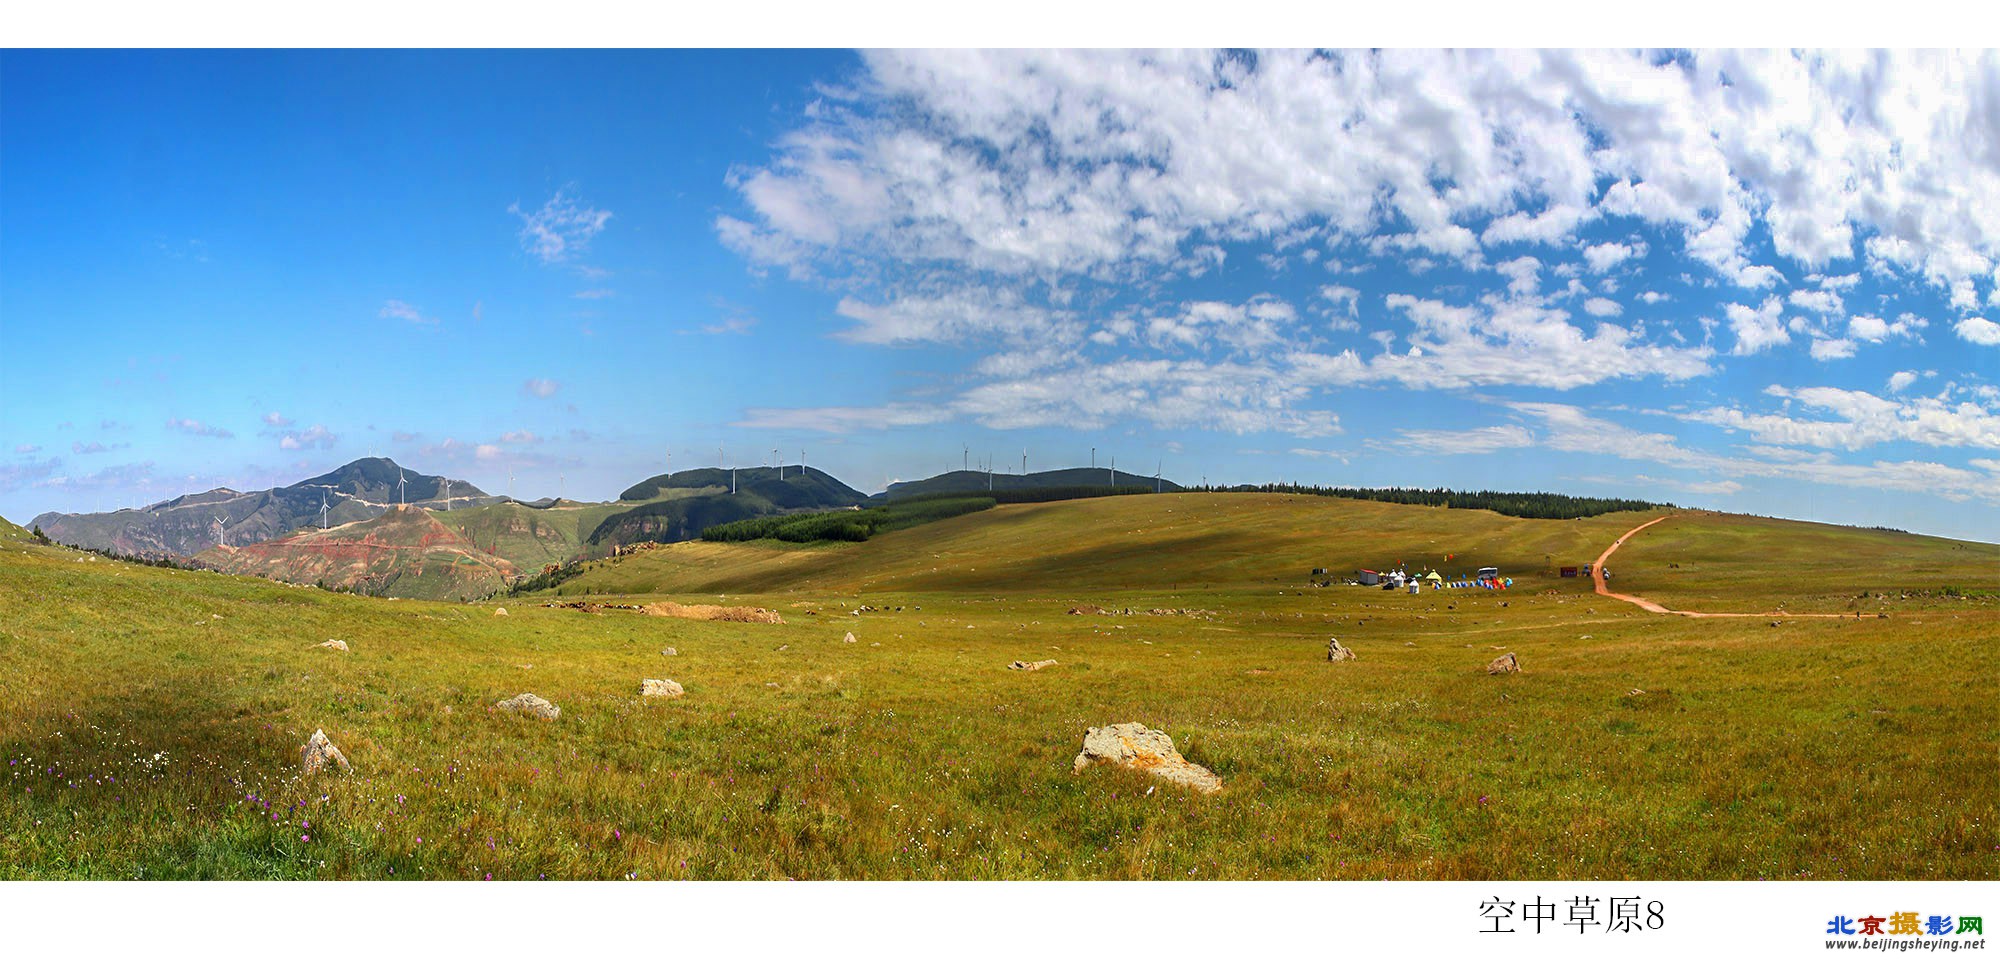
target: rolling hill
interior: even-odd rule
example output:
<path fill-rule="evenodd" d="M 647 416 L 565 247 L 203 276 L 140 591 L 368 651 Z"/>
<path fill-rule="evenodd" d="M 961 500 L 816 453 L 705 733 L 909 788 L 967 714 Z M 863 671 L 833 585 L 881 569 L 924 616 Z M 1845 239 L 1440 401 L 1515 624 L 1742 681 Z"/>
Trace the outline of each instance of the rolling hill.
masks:
<path fill-rule="evenodd" d="M 1007 592 L 1032 587 L 1101 592 L 1305 586 L 1322 567 L 1337 581 L 1359 568 L 1422 567 L 1453 578 L 1490 564 L 1517 580 L 1517 591 L 1592 592 L 1589 580 L 1557 578 L 1557 568 L 1588 562 L 1630 528 L 1663 512 L 1622 512 L 1569 520 L 1517 518 L 1483 510 L 1440 508 L 1308 495 L 1184 493 L 1003 506 L 857 542 L 801 546 L 772 542 L 678 544 L 603 564 L 564 584 L 567 590 L 623 594 L 927 591 Z M 1789 603 L 1795 611 L 1842 611 L 1861 593 L 1956 585 L 1991 585 L 2000 565 L 2000 546 L 1880 531 L 1702 512 L 1676 515 L 1618 553 L 1614 588 L 1643 595 L 1654 590 L 1688 600 L 1726 599 L 1732 605 Z M 1807 577 L 1815 559 L 1838 560 L 1833 578 Z"/>
<path fill-rule="evenodd" d="M 399 505 L 369 519 L 240 547 L 219 545 L 195 557 L 201 565 L 230 574 L 247 574 L 289 583 L 350 590 L 369 595 L 437 599 L 479 599 L 502 589 L 519 570 L 512 562 L 489 554 L 444 525 L 423 508 Z"/>
<path fill-rule="evenodd" d="M 1680 514 L 1629 540 L 1615 557 L 1622 589 L 1667 591 L 1669 577 L 1844 608 L 1857 586 L 1963 580 L 1964 595 L 1870 598 L 1890 619 L 1696 619 L 1654 614 L 1533 573 L 1512 593 L 1304 589 L 1308 567 L 1431 561 L 1440 550 L 1508 569 L 1594 556 L 1651 512 L 1564 522 L 1333 498 L 1193 493 L 1014 505 L 837 547 L 680 544 L 601 564 L 586 579 L 648 571 L 690 587 L 770 585 L 726 601 L 781 610 L 784 623 L 712 622 L 507 601 L 508 609 L 339 595 L 211 572 L 175 571 L 0 540 L 0 755 L 24 761 L 0 802 L 0 866 L 10 878 L 615 879 L 1985 879 L 2000 841 L 1990 655 L 2000 638 L 2000 546 L 1723 515 Z M 1085 729 L 1132 719 L 1160 729 L 1226 785 L 1210 797 L 1104 767 L 1071 770 Z M 299 744 L 322 729 L 352 759 L 353 775 L 301 778 Z M 528 690 L 562 706 L 558 720 L 515 719 L 494 703 Z M 645 678 L 682 682 L 683 699 L 641 698 Z M 1489 677 L 1482 668 L 1501 652 L 1518 653 L 1521 673 Z M 1324 660 L 1329 635 L 1360 654 L 1352 663 Z M 1065 614 L 1078 601 L 1133 610 L 1098 616 Z M 415 510 L 363 525 L 425 527 Z M 1005 668 L 1023 658 L 1058 661 L 1033 674 Z M 1828 582 L 1816 580 L 1813 557 L 1839 559 Z"/>
<path fill-rule="evenodd" d="M 31 521 L 53 540 L 70 545 L 146 557 L 193 557 L 217 544 L 218 517 L 222 544 L 241 546 L 287 536 L 305 527 L 319 527 L 322 500 L 329 504 L 327 523 L 335 525 L 377 517 L 398 503 L 398 474 L 406 478 L 405 495 L 411 505 L 439 508 L 496 500 L 466 481 L 409 472 L 388 458 L 365 458 L 293 485 L 261 491 L 241 492 L 225 488 L 185 495 L 137 509 L 85 514 L 44 513 Z"/>
<path fill-rule="evenodd" d="M 1022 474 L 992 473 L 977 471 L 954 471 L 919 480 L 893 483 L 877 499 L 886 499 L 946 492 L 975 492 L 1057 488 L 1141 487 L 1151 490 L 1156 486 L 1156 478 L 1106 468 L 1068 468 Z M 1159 491 L 1178 492 L 1184 490 L 1179 484 L 1163 478 L 1157 480 Z"/>

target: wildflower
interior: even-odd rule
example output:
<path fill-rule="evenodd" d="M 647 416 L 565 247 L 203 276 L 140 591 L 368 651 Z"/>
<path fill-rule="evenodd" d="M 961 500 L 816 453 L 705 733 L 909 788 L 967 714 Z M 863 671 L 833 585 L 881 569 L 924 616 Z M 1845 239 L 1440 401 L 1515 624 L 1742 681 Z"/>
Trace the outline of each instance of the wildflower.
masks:
<path fill-rule="evenodd" d="M 301 842 L 309 842 L 310 838 L 309 834 L 301 834 Z"/>

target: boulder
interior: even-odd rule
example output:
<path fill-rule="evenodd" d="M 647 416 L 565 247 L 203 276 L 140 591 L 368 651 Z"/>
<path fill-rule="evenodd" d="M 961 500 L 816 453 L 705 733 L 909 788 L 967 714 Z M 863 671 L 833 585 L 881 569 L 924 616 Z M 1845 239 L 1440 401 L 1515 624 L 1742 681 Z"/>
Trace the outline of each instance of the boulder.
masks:
<path fill-rule="evenodd" d="M 1031 662 L 1017 660 L 1008 665 L 1008 669 L 1024 671 L 1035 671 L 1058 664 L 1056 660 L 1050 659 Z"/>
<path fill-rule="evenodd" d="M 317 643 L 315 647 L 327 648 L 339 651 L 345 652 L 349 651 L 349 646 L 344 640 L 334 639 L 329 639 L 321 643 Z"/>
<path fill-rule="evenodd" d="M 496 702 L 496 707 L 504 711 L 524 713 L 538 718 L 552 720 L 559 716 L 560 708 L 533 693 L 523 693 L 514 697 Z"/>
<path fill-rule="evenodd" d="M 858 641 L 851 631 L 846 633 L 842 639 L 843 643 L 852 644 Z"/>
<path fill-rule="evenodd" d="M 1327 652 L 1327 661 L 1334 662 L 1354 660 L 1358 658 L 1353 650 L 1342 645 L 1335 637 L 1329 640 Z"/>
<path fill-rule="evenodd" d="M 660 654 L 664 656 L 677 656 L 678 652 L 676 648 L 672 647 L 668 647 L 663 649 Z"/>
<path fill-rule="evenodd" d="M 1106 610 L 1098 606 L 1090 604 L 1082 604 L 1069 609 L 1067 614 L 1072 615 L 1099 615 L 1106 614 Z"/>
<path fill-rule="evenodd" d="M 301 749 L 304 774 L 310 776 L 327 768 L 331 765 L 336 766 L 342 771 L 352 771 L 352 766 L 342 752 L 334 746 L 322 730 L 316 730 Z"/>
<path fill-rule="evenodd" d="M 506 616 L 509 614 L 505 607 L 497 607 L 494 613 L 495 616 Z"/>
<path fill-rule="evenodd" d="M 1084 738 L 1082 750 L 1074 760 L 1072 773 L 1079 773 L 1093 764 L 1110 764 L 1140 771 L 1154 777 L 1188 786 L 1204 793 L 1211 793 L 1222 789 L 1222 780 L 1209 770 L 1186 760 L 1175 748 L 1171 736 L 1137 722 L 1130 722 L 1111 726 L 1090 728 Z"/>
<path fill-rule="evenodd" d="M 1520 672 L 1518 662 L 1514 653 L 1509 652 L 1491 661 L 1486 668 L 1486 672 L 1490 675 L 1506 674 Z"/>
<path fill-rule="evenodd" d="M 658 679 L 642 679 L 641 696 L 648 697 L 679 698 L 684 695 L 684 689 L 677 681 Z"/>

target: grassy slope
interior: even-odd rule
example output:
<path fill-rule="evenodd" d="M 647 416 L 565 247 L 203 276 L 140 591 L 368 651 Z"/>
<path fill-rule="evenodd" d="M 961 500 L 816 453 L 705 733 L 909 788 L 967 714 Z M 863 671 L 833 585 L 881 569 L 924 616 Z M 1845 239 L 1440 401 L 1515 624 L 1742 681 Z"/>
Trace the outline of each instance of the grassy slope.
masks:
<path fill-rule="evenodd" d="M 1709 611 L 1761 611 L 1818 612 L 1873 611 L 1880 607 L 1877 595 L 1915 590 L 1936 592 L 1944 586 L 1993 588 L 2000 579 L 2000 546 L 1878 530 L 1712 513 L 1690 513 L 1653 526 L 1619 549 L 1609 563 L 1615 588 L 1678 608 Z"/>
<path fill-rule="evenodd" d="M 0 518 L 0 539 L 19 542 L 32 541 L 32 536 L 30 532 L 4 518 Z"/>
<path fill-rule="evenodd" d="M 1422 564 L 1455 574 L 1491 564 L 1533 583 L 1589 591 L 1584 580 L 1542 580 L 1538 574 L 1549 565 L 1587 562 L 1615 537 L 1651 515 L 1627 513 L 1573 521 L 1517 519 L 1482 511 L 1460 511 L 1311 496 L 1190 493 L 1012 505 L 880 536 L 866 543 L 804 548 L 772 542 L 734 544 L 680 543 L 604 566 L 564 585 L 569 592 L 767 592 L 794 589 L 913 590 L 1109 589 L 1302 584 L 1317 566 L 1345 577 L 1355 568 Z M 1442 560 L 1446 552 L 1461 555 L 1450 564 Z"/>
<path fill-rule="evenodd" d="M 784 609 L 789 625 L 741 625 L 539 609 L 516 599 L 503 619 L 486 608 L 346 597 L 234 577 L 79 561 L 73 552 L 0 545 L 0 598 L 36 601 L 0 607 L 0 753 L 12 761 L 0 802 L 0 876 L 446 877 L 933 877 L 1990 878 L 2000 834 L 1990 654 L 2000 634 L 1993 604 L 1929 599 L 1889 602 L 1904 619 L 1785 624 L 1650 616 L 1591 596 L 1297 589 L 1300 564 L 1385 552 L 1337 547 L 1338 503 L 1301 497 L 1307 532 L 1253 529 L 1277 559 L 1160 534 L 1166 546 L 1101 560 L 1126 592 L 1038 580 L 1003 595 L 955 587 L 990 577 L 996 558 L 930 560 L 885 535 L 881 578 L 931 590 L 872 588 L 867 601 L 890 609 L 854 617 L 825 579 L 867 585 L 868 561 L 815 550 L 790 553 L 827 567 L 805 591 L 748 598 Z M 1131 720 L 1160 727 L 1229 786 L 1205 798 L 1114 771 L 1068 772 L 1085 727 Z M 1194 504 L 1207 529 L 1283 519 L 1264 507 L 1153 500 L 1161 514 L 1143 526 L 1127 500 L 1065 547 L 1108 551 L 1112 533 L 1167 528 L 1166 507 Z M 357 764 L 355 777 L 298 783 L 296 746 L 322 726 Z M 1212 608 L 1215 618 L 1064 616 L 1069 601 Z M 554 699 L 564 716 L 548 725 L 487 712 L 492 701 L 526 689 Z M 673 677 L 688 686 L 685 700 L 648 704 L 635 697 L 640 677 Z M 1568 535 L 1523 528 L 1519 556 L 1586 541 L 1587 522 Z M 1499 648 L 1520 653 L 1524 674 L 1492 679 L 1478 670 Z M 1416 545 L 1465 523 L 1446 515 L 1388 539 Z M 1356 663 L 1321 662 L 1329 633 L 1361 653 Z M 1061 664 L 1030 676 L 1001 669 L 1006 660 L 1047 657 Z M 991 548 L 1005 532 L 955 533 L 959 550 Z M 310 647 L 328 636 L 350 641 L 346 656 Z M 995 518 L 991 511 L 896 537 Z"/>

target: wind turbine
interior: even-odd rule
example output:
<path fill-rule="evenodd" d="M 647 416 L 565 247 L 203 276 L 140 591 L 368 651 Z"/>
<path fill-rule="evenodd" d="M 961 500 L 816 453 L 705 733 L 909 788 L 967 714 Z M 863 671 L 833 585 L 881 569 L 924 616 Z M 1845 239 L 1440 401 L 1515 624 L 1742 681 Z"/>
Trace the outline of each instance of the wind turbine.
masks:
<path fill-rule="evenodd" d="M 450 511 L 451 501 L 449 492 L 450 484 L 450 479 L 443 479 L 443 487 L 445 506 L 446 510 Z"/>
<path fill-rule="evenodd" d="M 1115 469 L 1115 456 L 1110 457 L 1109 480 L 1109 484 L 1115 486 L 1116 482 L 1115 478 L 1116 474 Z"/>
<path fill-rule="evenodd" d="M 399 505 L 407 505 L 405 492 L 406 480 L 403 472 L 399 468 L 398 490 L 399 488 Z"/>
<path fill-rule="evenodd" d="M 1156 465 L 1156 493 L 1163 493 L 1163 484 L 1161 478 L 1163 467 L 1163 458 Z"/>
<path fill-rule="evenodd" d="M 220 517 L 214 517 L 212 528 L 214 535 L 214 540 L 218 546 L 226 545 L 226 534 L 224 528 L 224 519 Z"/>
<path fill-rule="evenodd" d="M 969 446 L 964 446 L 964 449 L 962 453 L 962 470 L 969 470 Z"/>
<path fill-rule="evenodd" d="M 328 527 L 327 523 L 328 507 L 325 491 L 323 489 L 322 494 L 322 506 L 320 512 L 322 530 Z"/>
<path fill-rule="evenodd" d="M 1096 448 L 1093 446 L 1091 449 L 1091 468 L 1094 469 L 1095 465 L 1095 458 Z"/>
<path fill-rule="evenodd" d="M 1028 472 L 1028 452 L 1025 447 L 1023 451 L 1022 470 L 1022 475 L 1025 476 Z"/>
<path fill-rule="evenodd" d="M 991 454 L 989 454 L 986 465 L 989 483 L 989 492 L 994 491 L 993 461 Z"/>
<path fill-rule="evenodd" d="M 779 449 L 775 448 L 772 451 L 774 465 L 777 464 L 779 476 L 779 480 L 783 480 L 784 476 L 783 472 L 784 470 L 779 458 Z"/>
<path fill-rule="evenodd" d="M 515 471 L 510 468 L 509 475 L 508 496 L 511 501 L 514 497 Z"/>

